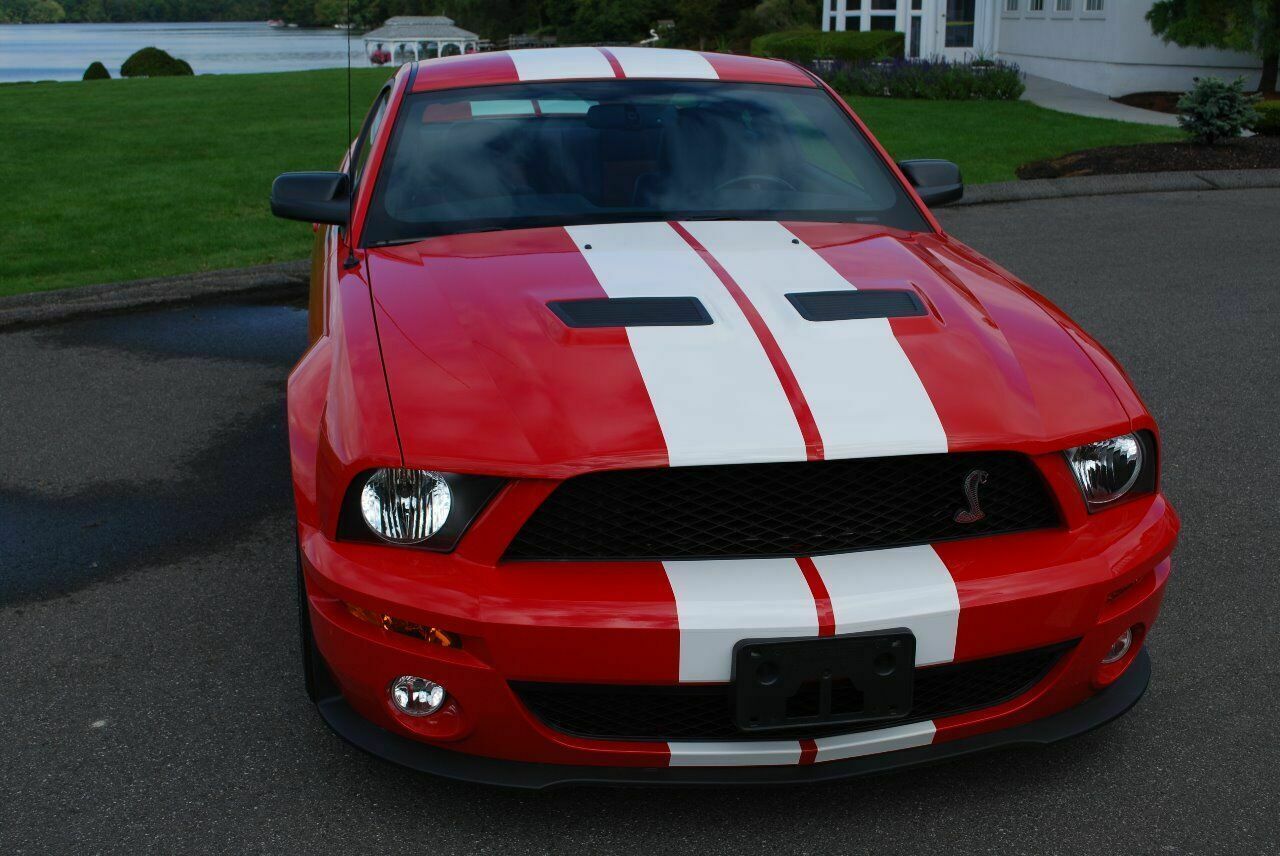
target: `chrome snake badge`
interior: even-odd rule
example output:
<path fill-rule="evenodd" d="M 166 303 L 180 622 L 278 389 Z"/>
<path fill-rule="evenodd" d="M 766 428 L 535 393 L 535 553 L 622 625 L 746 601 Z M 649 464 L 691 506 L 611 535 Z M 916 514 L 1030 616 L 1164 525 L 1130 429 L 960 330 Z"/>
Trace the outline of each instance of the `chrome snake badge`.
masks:
<path fill-rule="evenodd" d="M 964 495 L 970 507 L 955 511 L 953 519 L 956 523 L 967 524 L 979 521 L 986 517 L 986 513 L 981 509 L 978 488 L 988 481 L 989 475 L 986 471 L 979 469 L 973 469 L 966 475 L 964 483 Z"/>

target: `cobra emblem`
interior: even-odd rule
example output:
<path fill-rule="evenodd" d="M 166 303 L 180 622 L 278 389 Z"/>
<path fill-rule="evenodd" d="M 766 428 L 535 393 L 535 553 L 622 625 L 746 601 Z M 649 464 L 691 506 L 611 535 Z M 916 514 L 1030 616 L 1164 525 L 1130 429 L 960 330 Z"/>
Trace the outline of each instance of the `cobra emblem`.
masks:
<path fill-rule="evenodd" d="M 968 524 L 983 520 L 987 514 L 981 509 L 978 488 L 988 481 L 989 475 L 985 470 L 975 469 L 969 472 L 965 478 L 964 485 L 964 495 L 970 507 L 955 511 L 953 519 L 956 523 Z"/>

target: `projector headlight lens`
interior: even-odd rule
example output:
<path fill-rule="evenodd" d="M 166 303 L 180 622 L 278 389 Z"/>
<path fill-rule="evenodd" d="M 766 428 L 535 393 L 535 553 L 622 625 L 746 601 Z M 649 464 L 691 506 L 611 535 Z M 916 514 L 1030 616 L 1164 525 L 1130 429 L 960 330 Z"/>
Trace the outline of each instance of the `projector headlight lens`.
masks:
<path fill-rule="evenodd" d="M 1144 445 L 1135 434 L 1128 434 L 1066 450 L 1065 455 L 1090 511 L 1117 501 L 1130 491 L 1138 482 L 1145 463 Z"/>
<path fill-rule="evenodd" d="M 426 540 L 439 531 L 448 519 L 452 504 L 452 492 L 449 485 L 440 473 L 430 471 L 394 468 L 377 470 L 369 477 L 361 491 L 360 504 L 362 515 L 370 530 L 386 541 L 398 544 L 415 544 Z"/>

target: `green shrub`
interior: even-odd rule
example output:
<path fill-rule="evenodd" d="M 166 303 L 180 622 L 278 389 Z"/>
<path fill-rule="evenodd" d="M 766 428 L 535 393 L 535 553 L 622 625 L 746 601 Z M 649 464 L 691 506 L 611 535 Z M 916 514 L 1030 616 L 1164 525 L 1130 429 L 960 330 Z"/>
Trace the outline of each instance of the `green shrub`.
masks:
<path fill-rule="evenodd" d="M 176 59 L 163 50 L 153 47 L 146 47 L 136 52 L 125 61 L 121 68 L 121 76 L 129 77 L 192 76 L 193 71 L 190 65 L 182 59 Z"/>
<path fill-rule="evenodd" d="M 1270 136 L 1280 136 L 1280 101 L 1267 101 L 1257 105 L 1256 110 L 1260 119 L 1254 124 L 1254 130 L 1260 134 Z"/>
<path fill-rule="evenodd" d="M 106 67 L 99 61 L 94 61 L 88 66 L 83 75 L 82 80 L 91 80 L 110 79 L 110 74 Z"/>
<path fill-rule="evenodd" d="M 1180 113 L 1178 119 L 1180 126 L 1200 142 L 1210 145 L 1218 140 L 1238 137 L 1246 129 L 1253 127 L 1260 118 L 1254 107 L 1260 96 L 1245 92 L 1243 77 L 1230 82 L 1215 78 L 1197 78 L 1192 90 L 1184 94 L 1176 105 Z"/>
<path fill-rule="evenodd" d="M 756 56 L 790 60 L 806 64 L 821 60 L 839 60 L 847 62 L 858 62 L 901 57 L 904 51 L 904 34 L 888 31 L 848 32 L 805 30 L 797 30 L 767 34 L 753 39 L 750 52 Z"/>
<path fill-rule="evenodd" d="M 888 62 L 850 64 L 822 70 L 821 75 L 840 93 L 851 96 L 939 100 L 1017 100 L 1026 88 L 1018 65 L 1001 61 L 981 60 L 970 63 L 953 63 L 942 59 L 930 60 L 900 59 Z"/>

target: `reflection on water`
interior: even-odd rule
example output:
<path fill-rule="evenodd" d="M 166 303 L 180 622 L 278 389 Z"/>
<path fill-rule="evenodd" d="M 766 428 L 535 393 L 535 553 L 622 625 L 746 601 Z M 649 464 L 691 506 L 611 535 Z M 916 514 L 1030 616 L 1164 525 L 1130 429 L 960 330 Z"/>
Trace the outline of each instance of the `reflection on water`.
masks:
<path fill-rule="evenodd" d="M 171 23 L 0 25 L 0 81 L 43 80 L 79 80 L 85 68 L 94 60 L 102 61 L 116 78 L 123 61 L 137 49 L 148 46 L 158 47 L 189 62 L 197 74 L 270 72 L 345 66 L 345 32 L 333 29 L 273 29 L 264 22 L 239 22 L 235 23 Z M 364 67 L 370 66 L 358 34 L 351 34 L 352 65 Z"/>

